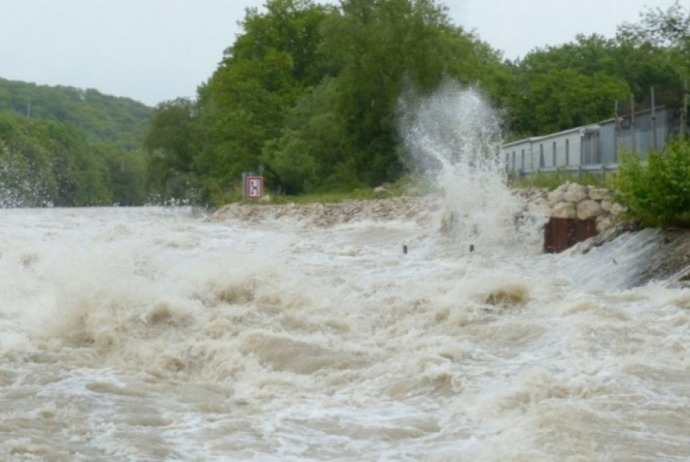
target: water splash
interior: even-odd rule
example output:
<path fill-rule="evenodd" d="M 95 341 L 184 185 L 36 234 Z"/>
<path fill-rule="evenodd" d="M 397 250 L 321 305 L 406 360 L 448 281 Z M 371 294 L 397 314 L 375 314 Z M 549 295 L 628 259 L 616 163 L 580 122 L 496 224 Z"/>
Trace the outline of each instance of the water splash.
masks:
<path fill-rule="evenodd" d="M 524 200 L 511 192 L 507 185 L 505 172 L 496 153 L 501 142 L 501 118 L 477 89 L 464 89 L 455 82 L 447 81 L 435 92 L 423 97 L 409 93 L 400 100 L 400 129 L 413 163 L 444 191 L 446 212 L 441 226 L 459 241 L 487 244 L 515 242 L 517 232 L 516 221 L 524 209 Z"/>
<path fill-rule="evenodd" d="M 49 198 L 47 180 L 41 169 L 37 167 L 19 151 L 0 140 L 0 208 L 45 207 L 50 207 L 54 205 Z"/>

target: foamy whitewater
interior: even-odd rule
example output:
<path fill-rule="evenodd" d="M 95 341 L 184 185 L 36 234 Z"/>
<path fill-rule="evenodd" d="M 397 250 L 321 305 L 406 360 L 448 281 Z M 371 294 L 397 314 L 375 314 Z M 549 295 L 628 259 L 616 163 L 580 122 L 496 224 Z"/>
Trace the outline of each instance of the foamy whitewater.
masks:
<path fill-rule="evenodd" d="M 421 221 L 404 215 L 381 222 L 366 216 L 324 228 L 287 214 L 279 218 L 210 220 L 188 208 L 0 209 L 0 460 L 93 461 L 119 460 L 394 461 L 629 461 L 690 459 L 690 292 L 658 283 L 629 289 L 605 246 L 586 255 L 541 255 L 532 230 L 517 230 L 513 215 L 502 221 L 498 209 L 513 214 L 521 206 L 490 173 L 485 174 L 496 188 L 477 200 L 485 207 L 474 209 L 449 188 L 438 212 Z M 473 183 L 471 168 L 492 169 L 490 165 L 466 167 L 441 155 L 465 182 Z M 403 129 L 421 139 L 421 118 L 413 117 Z M 447 97 L 451 106 L 479 97 L 471 91 Z M 459 217 L 449 233 L 439 231 L 450 209 Z M 628 247 L 626 269 L 645 255 Z M 430 139 L 412 149 L 438 152 Z"/>

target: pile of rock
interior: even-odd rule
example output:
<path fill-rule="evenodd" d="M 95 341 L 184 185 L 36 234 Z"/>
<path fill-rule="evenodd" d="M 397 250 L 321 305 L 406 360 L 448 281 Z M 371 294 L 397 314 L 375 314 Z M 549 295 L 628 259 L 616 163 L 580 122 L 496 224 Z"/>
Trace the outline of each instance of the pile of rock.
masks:
<path fill-rule="evenodd" d="M 531 190 L 522 194 L 527 196 L 529 208 L 537 207 L 547 212 L 551 217 L 583 220 L 592 219 L 596 220 L 597 231 L 600 233 L 614 226 L 618 222 L 617 218 L 625 211 L 624 207 L 612 200 L 611 193 L 608 189 L 590 186 L 586 186 L 575 183 L 567 182 L 550 192 L 544 189 L 540 190 Z"/>
<path fill-rule="evenodd" d="M 625 211 L 624 207 L 612 200 L 610 191 L 604 188 L 590 187 L 568 182 L 549 193 L 547 198 L 552 210 L 551 216 L 559 218 L 596 219 L 597 231 L 601 233 L 615 225 L 617 217 Z"/>
<path fill-rule="evenodd" d="M 402 196 L 371 200 L 350 200 L 338 203 L 285 204 L 281 205 L 271 204 L 230 204 L 219 209 L 210 219 L 214 221 L 221 221 L 235 219 L 251 222 L 257 222 L 276 219 L 287 218 L 293 219 L 305 224 L 314 226 L 325 227 L 340 223 L 345 223 L 356 220 L 371 220 L 414 219 L 420 222 L 428 223 L 431 219 L 431 215 L 438 211 L 441 206 L 441 202 L 438 196 L 426 196 L 422 197 Z"/>

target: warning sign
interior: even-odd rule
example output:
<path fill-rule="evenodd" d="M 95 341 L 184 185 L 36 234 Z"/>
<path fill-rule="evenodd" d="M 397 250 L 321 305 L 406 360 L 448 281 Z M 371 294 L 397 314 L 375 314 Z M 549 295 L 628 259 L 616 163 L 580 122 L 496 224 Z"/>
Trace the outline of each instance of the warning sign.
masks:
<path fill-rule="evenodd" d="M 246 197 L 249 199 L 260 199 L 263 195 L 263 177 L 257 176 L 250 176 L 245 179 Z"/>

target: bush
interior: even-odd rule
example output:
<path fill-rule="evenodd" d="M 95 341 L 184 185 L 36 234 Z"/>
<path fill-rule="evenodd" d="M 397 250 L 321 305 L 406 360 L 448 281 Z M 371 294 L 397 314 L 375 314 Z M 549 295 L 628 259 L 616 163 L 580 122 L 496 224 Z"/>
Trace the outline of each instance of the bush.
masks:
<path fill-rule="evenodd" d="M 631 152 L 623 155 L 613 182 L 617 201 L 628 208 L 629 218 L 646 227 L 677 227 L 690 228 L 690 143 L 682 140 L 671 142 L 664 151 L 652 151 L 645 162 Z"/>

